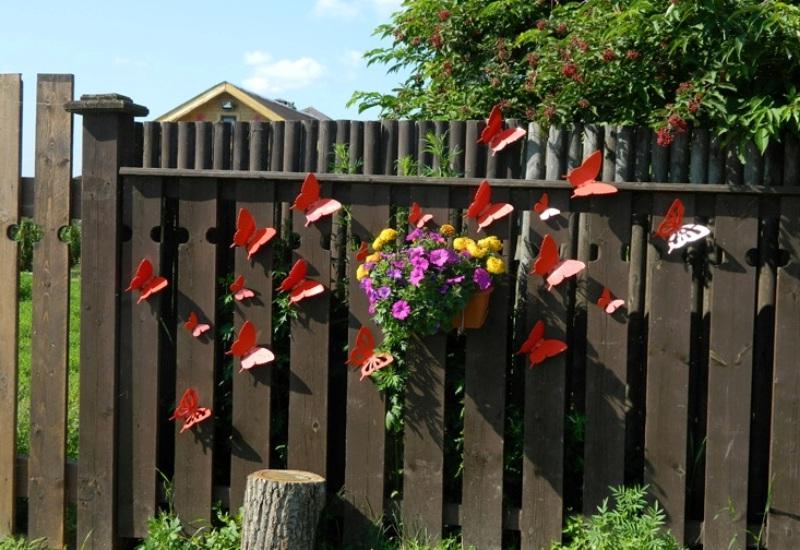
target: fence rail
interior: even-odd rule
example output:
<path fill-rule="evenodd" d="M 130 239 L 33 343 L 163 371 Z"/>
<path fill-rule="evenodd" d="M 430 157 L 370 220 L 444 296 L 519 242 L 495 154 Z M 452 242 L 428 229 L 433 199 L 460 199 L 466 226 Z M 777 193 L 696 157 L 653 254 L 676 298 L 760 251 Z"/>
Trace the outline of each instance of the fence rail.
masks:
<path fill-rule="evenodd" d="M 695 130 L 663 150 L 646 129 L 610 127 L 528 129 L 528 139 L 495 156 L 476 143 L 481 121 L 315 121 L 252 124 L 132 123 L 142 109 L 121 97 L 95 97 L 69 106 L 84 117 L 84 154 L 80 211 L 83 227 L 80 457 L 77 466 L 66 466 L 62 434 L 66 407 L 43 405 L 64 391 L 66 368 L 45 359 L 45 342 L 64 337 L 67 315 L 61 257 L 67 249 L 57 230 L 77 212 L 71 174 L 52 171 L 71 156 L 68 134 L 41 137 L 33 204 L 35 221 L 48 230 L 34 252 L 34 306 L 41 339 L 33 359 L 32 456 L 25 462 L 8 452 L 0 457 L 0 535 L 14 532 L 15 496 L 28 497 L 28 533 L 57 545 L 65 541 L 65 503 L 77 504 L 78 538 L 90 548 L 111 548 L 121 539 L 142 537 L 164 498 L 159 471 L 172 480 L 176 511 L 190 524 L 209 519 L 215 499 L 235 508 L 241 503 L 245 473 L 267 465 L 309 469 L 327 477 L 332 492 L 341 489 L 344 542 L 356 542 L 377 517 L 397 511 L 408 529 L 421 528 L 434 538 L 459 528 L 467 546 L 539 548 L 560 537 L 565 514 L 593 510 L 613 485 L 646 481 L 669 515 L 669 527 L 680 540 L 712 547 L 744 547 L 765 521 L 769 549 L 794 548 L 800 538 L 800 475 L 796 471 L 798 378 L 795 372 L 800 286 L 798 142 L 792 135 L 742 166 L 705 131 Z M 345 347 L 361 325 L 373 326 L 354 276 L 354 242 L 372 238 L 402 208 L 416 200 L 439 221 L 460 222 L 481 178 L 491 177 L 495 199 L 514 203 L 515 213 L 490 228 L 504 240 L 510 275 L 493 294 L 487 326 L 460 336 L 439 334 L 411 344 L 404 432 L 385 431 L 386 398 L 344 365 Z M 28 183 L 19 177 L 20 78 L 0 74 L 0 161 L 0 219 L 4 230 L 18 222 Z M 0 449 L 14 449 L 18 302 L 14 285 L 0 289 L 0 398 Z M 311 277 L 323 281 L 331 292 L 301 304 L 287 334 L 275 325 L 273 270 L 285 268 L 290 256 L 308 260 Z M 651 234 L 675 197 L 712 228 L 712 239 L 685 255 L 667 255 Z M 251 319 L 282 361 L 249 373 L 231 372 L 224 359 L 223 326 L 237 327 Z M 271 246 L 251 263 L 229 249 L 236 209 L 247 205 L 258 221 L 299 239 L 292 251 Z M 588 267 L 578 282 L 549 292 L 527 270 L 545 232 L 560 242 L 562 255 L 584 260 Z M 318 171 L 324 194 L 342 200 L 350 214 L 306 227 L 288 210 L 306 171 Z M 613 197 L 571 200 L 562 175 L 598 147 L 604 151 L 603 181 L 616 181 L 621 192 Z M 532 370 L 513 353 L 537 318 L 547 318 L 549 335 L 567 340 L 570 351 Z M 168 420 L 178 392 L 192 385 L 215 410 L 215 422 L 180 436 Z M 67 123 L 58 107 L 71 100 L 71 79 L 41 75 L 38 123 L 44 129 Z M 139 306 L 122 290 L 142 256 L 171 281 L 167 291 Z M 259 300 L 227 308 L 223 278 L 242 273 Z M 193 339 L 180 326 L 194 310 L 219 329 L 209 341 Z M 603 286 L 628 302 L 625 316 L 608 316 L 593 304 Z M 563 214 L 555 224 L 543 222 L 529 210 L 544 190 Z M 16 282 L 16 246 L 0 239 L 0 262 Z M 445 138 L 444 158 L 431 153 L 428 131 Z M 420 177 L 427 173 L 465 177 Z"/>

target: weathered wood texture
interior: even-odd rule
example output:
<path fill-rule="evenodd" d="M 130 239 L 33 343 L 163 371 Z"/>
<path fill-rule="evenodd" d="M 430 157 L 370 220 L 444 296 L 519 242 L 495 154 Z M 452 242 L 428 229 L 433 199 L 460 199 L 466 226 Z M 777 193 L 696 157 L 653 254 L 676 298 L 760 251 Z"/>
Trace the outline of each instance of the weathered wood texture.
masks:
<path fill-rule="evenodd" d="M 6 283 L 0 287 L 0 538 L 11 535 L 14 531 L 16 518 L 16 495 L 14 489 L 16 449 L 18 340 L 18 246 L 7 233 L 19 222 L 22 121 L 22 80 L 19 74 L 0 75 L 0 151 L 0 276 Z"/>
<path fill-rule="evenodd" d="M 325 504 L 325 479 L 313 473 L 293 470 L 261 470 L 248 475 L 244 502 L 245 511 L 243 520 L 241 550 L 265 550 L 269 549 L 284 550 L 310 550 L 314 548 L 320 515 Z"/>

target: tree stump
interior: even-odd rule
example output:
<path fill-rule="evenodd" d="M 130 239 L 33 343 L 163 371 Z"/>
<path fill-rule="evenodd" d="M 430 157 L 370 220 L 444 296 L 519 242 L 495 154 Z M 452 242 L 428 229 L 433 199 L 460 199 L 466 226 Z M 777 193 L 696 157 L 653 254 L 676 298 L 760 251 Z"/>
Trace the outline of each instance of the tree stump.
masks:
<path fill-rule="evenodd" d="M 242 529 L 241 550 L 283 549 L 302 550 L 313 548 L 319 519 L 325 500 L 325 479 L 313 473 L 294 470 L 271 470 L 267 469 L 254 472 L 248 476 L 244 498 L 244 515 Z"/>

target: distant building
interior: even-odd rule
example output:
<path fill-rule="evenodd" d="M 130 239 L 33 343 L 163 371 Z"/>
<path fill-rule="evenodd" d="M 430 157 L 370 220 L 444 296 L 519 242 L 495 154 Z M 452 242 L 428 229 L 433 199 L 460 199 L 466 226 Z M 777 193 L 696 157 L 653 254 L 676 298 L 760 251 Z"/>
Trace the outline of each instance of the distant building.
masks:
<path fill-rule="evenodd" d="M 240 88 L 228 82 L 221 82 L 157 118 L 158 122 L 201 121 L 217 122 L 256 121 L 313 120 L 329 120 L 331 119 L 313 107 L 297 110 L 292 102 L 281 99 L 270 100 L 252 92 Z"/>

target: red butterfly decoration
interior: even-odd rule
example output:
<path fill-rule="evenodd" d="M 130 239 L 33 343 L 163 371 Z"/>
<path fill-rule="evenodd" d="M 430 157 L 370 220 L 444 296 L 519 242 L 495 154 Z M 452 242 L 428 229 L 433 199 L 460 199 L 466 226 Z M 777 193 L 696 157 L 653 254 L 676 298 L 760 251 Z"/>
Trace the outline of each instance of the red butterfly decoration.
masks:
<path fill-rule="evenodd" d="M 607 314 L 612 314 L 625 304 L 624 300 L 618 298 L 614 298 L 608 288 L 604 287 L 602 292 L 596 303 L 600 307 L 604 309 Z"/>
<path fill-rule="evenodd" d="M 512 128 L 502 129 L 502 111 L 499 105 L 494 105 L 491 111 L 486 126 L 482 131 L 477 143 L 484 143 L 488 145 L 493 155 L 505 148 L 508 145 L 520 139 L 526 135 L 526 131 L 522 128 Z"/>
<path fill-rule="evenodd" d="M 529 354 L 529 358 L 531 366 L 539 364 L 549 357 L 553 357 L 563 352 L 567 349 L 567 344 L 562 341 L 553 339 L 544 339 L 545 325 L 543 321 L 539 320 L 535 324 L 526 340 L 522 345 L 517 354 Z"/>
<path fill-rule="evenodd" d="M 125 292 L 133 290 L 139 290 L 139 295 L 137 304 L 148 298 L 152 295 L 162 290 L 168 286 L 168 282 L 166 278 L 153 275 L 153 267 L 150 261 L 146 259 L 142 259 L 138 266 L 135 274 Z"/>
<path fill-rule="evenodd" d="M 540 219 L 545 221 L 556 215 L 560 214 L 560 210 L 549 206 L 549 195 L 544 191 L 538 201 L 534 204 L 533 209 L 539 215 Z"/>
<path fill-rule="evenodd" d="M 541 244 L 539 253 L 532 269 L 531 274 L 537 274 L 545 278 L 549 286 L 548 291 L 559 284 L 565 279 L 573 276 L 581 272 L 586 267 L 584 263 L 580 261 L 570 259 L 561 261 L 555 241 L 548 233 L 544 237 Z"/>
<path fill-rule="evenodd" d="M 245 299 L 253 298 L 255 295 L 254 291 L 250 289 L 245 287 L 245 280 L 243 275 L 239 275 L 229 287 L 230 292 L 233 293 L 234 299 L 237 301 L 241 301 Z"/>
<path fill-rule="evenodd" d="M 305 226 L 307 227 L 312 223 L 318 221 L 321 217 L 335 213 L 342 208 L 341 203 L 331 198 L 320 198 L 320 185 L 314 173 L 309 173 L 302 184 L 300 192 L 296 198 L 291 208 L 304 211 L 307 219 Z"/>
<path fill-rule="evenodd" d="M 571 198 L 595 195 L 603 195 L 616 193 L 619 190 L 613 185 L 596 181 L 602 165 L 602 154 L 599 149 L 586 158 L 580 166 L 571 170 L 565 177 L 573 187 L 573 193 Z"/>
<path fill-rule="evenodd" d="M 361 368 L 361 374 L 360 381 L 371 375 L 375 371 L 385 367 L 393 362 L 393 356 L 388 353 L 375 353 L 375 340 L 371 331 L 366 327 L 362 326 L 357 333 L 355 346 L 351 351 L 348 358 L 347 363 L 352 366 Z"/>
<path fill-rule="evenodd" d="M 325 288 L 321 283 L 312 280 L 306 279 L 307 267 L 307 263 L 302 259 L 298 259 L 292 267 L 289 273 L 277 289 L 284 292 L 290 292 L 290 302 L 294 304 L 306 298 L 315 296 L 324 292 Z"/>
<path fill-rule="evenodd" d="M 248 370 L 256 366 L 263 365 L 272 362 L 275 358 L 274 353 L 268 349 L 256 346 L 256 330 L 251 321 L 245 321 L 242 325 L 236 339 L 229 350 L 225 354 L 240 358 L 240 373 L 244 370 Z"/>
<path fill-rule="evenodd" d="M 198 406 L 199 400 L 197 393 L 193 388 L 188 388 L 184 393 L 179 402 L 173 414 L 168 420 L 184 419 L 184 423 L 180 430 L 180 434 L 189 429 L 193 426 L 211 417 L 212 415 L 212 409 Z"/>
<path fill-rule="evenodd" d="M 356 252 L 355 258 L 359 262 L 364 262 L 369 253 L 368 249 L 368 245 L 366 241 L 361 241 L 359 248 Z"/>
<path fill-rule="evenodd" d="M 710 228 L 697 224 L 683 224 L 683 219 L 685 208 L 680 199 L 675 199 L 668 210 L 664 218 L 656 230 L 655 235 L 667 241 L 670 253 L 675 249 L 680 248 L 692 242 L 702 239 L 710 234 Z"/>
<path fill-rule="evenodd" d="M 476 220 L 478 224 L 478 231 L 513 212 L 514 208 L 511 204 L 505 203 L 491 203 L 491 187 L 488 180 L 483 180 L 476 192 L 474 198 L 467 211 L 466 217 L 471 218 Z"/>
<path fill-rule="evenodd" d="M 419 228 L 423 227 L 434 218 L 431 214 L 423 214 L 421 210 L 420 206 L 417 202 L 413 202 L 411 208 L 408 218 L 409 223 Z"/>
<path fill-rule="evenodd" d="M 211 328 L 209 324 L 203 324 L 199 323 L 198 317 L 196 313 L 192 311 L 189 316 L 188 320 L 184 323 L 184 327 L 191 332 L 193 337 L 197 338 L 207 331 Z"/>
<path fill-rule="evenodd" d="M 231 247 L 245 247 L 248 254 L 248 260 L 264 245 L 268 243 L 278 232 L 273 228 L 257 228 L 253 217 L 247 208 L 240 208 L 237 218 L 236 229 Z"/>

